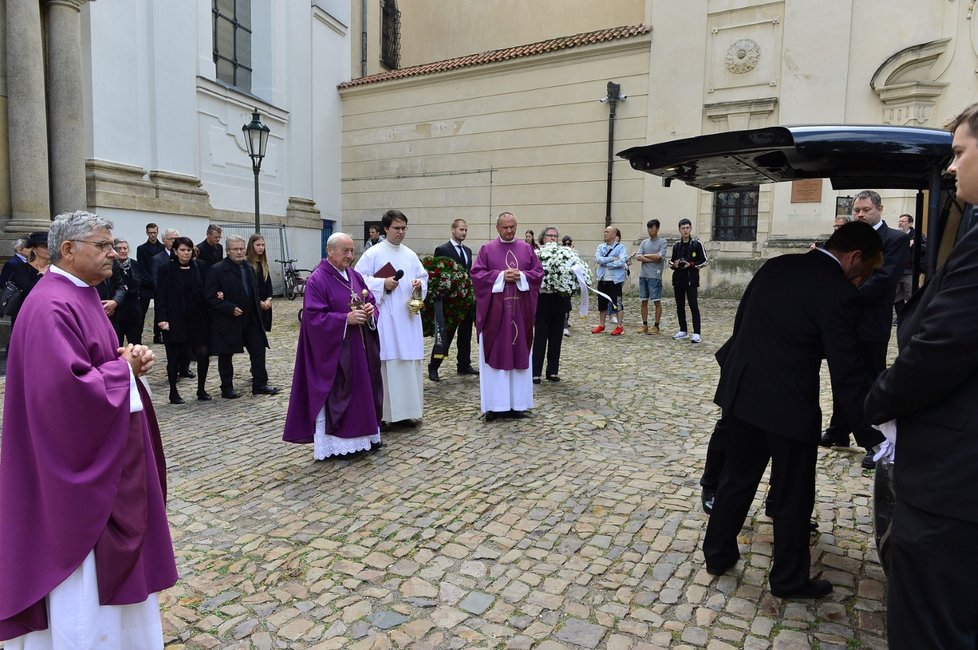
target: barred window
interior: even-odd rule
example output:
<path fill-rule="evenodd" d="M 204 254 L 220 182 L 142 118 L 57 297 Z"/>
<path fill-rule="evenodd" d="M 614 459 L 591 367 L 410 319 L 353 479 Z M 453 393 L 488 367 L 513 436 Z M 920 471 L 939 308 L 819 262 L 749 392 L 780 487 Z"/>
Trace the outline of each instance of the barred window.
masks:
<path fill-rule="evenodd" d="M 382 35 L 380 63 L 388 69 L 397 69 L 399 65 L 400 25 L 400 13 L 396 6 L 395 0 L 381 0 L 382 18 Z"/>
<path fill-rule="evenodd" d="M 252 79 L 252 64 L 251 60 L 252 46 L 251 0 L 213 0 L 212 6 L 213 22 L 213 59 L 216 65 L 218 79 L 237 88 L 250 92 Z"/>
<path fill-rule="evenodd" d="M 759 187 L 755 187 L 732 191 L 716 192 L 714 202 L 714 216 L 713 239 L 717 241 L 756 241 Z"/>

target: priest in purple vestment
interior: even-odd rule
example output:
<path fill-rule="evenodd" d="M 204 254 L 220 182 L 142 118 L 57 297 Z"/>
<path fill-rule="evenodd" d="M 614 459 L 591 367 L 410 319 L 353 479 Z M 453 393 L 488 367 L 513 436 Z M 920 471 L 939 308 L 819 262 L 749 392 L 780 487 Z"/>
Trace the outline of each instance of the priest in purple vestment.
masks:
<path fill-rule="evenodd" d="M 335 233 L 327 240 L 326 255 L 307 280 L 291 393 L 283 439 L 295 443 L 314 443 L 314 457 L 318 460 L 378 449 L 381 445 L 379 425 L 383 410 L 383 388 L 381 374 L 380 345 L 376 327 L 377 310 L 374 298 L 361 275 L 351 267 L 354 256 L 354 241 L 345 233 Z"/>
<path fill-rule="evenodd" d="M 141 378 L 154 363 L 154 352 L 144 345 L 120 346 L 94 286 L 110 276 L 116 253 L 112 246 L 111 222 L 86 211 L 59 215 L 50 227 L 49 244 L 52 266 L 25 300 L 9 345 L 0 462 L 0 635 L 7 648 L 51 647 L 52 638 L 75 647 L 163 647 L 157 592 L 175 584 L 177 573 L 165 509 L 166 479 L 160 434 L 150 398 Z"/>
<path fill-rule="evenodd" d="M 539 259 L 530 245 L 516 238 L 517 219 L 511 212 L 502 212 L 495 222 L 499 238 L 482 246 L 472 267 L 471 275 L 476 295 L 476 327 L 479 338 L 481 410 L 487 422 L 503 415 L 522 418 L 533 405 L 530 356 L 537 299 L 544 273 Z"/>

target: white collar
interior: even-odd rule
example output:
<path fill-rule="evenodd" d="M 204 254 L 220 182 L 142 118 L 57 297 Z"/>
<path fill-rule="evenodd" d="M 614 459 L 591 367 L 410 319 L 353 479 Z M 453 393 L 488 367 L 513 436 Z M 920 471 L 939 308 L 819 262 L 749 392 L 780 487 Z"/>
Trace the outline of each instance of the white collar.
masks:
<path fill-rule="evenodd" d="M 91 285 L 81 280 L 74 275 L 61 268 L 54 264 L 51 264 L 49 268 L 53 273 L 61 275 L 65 277 L 78 287 L 90 287 Z"/>
<path fill-rule="evenodd" d="M 345 280 L 349 280 L 348 274 L 346 269 L 340 269 L 336 267 L 332 263 L 332 262 L 327 259 L 327 263 L 339 273 Z"/>

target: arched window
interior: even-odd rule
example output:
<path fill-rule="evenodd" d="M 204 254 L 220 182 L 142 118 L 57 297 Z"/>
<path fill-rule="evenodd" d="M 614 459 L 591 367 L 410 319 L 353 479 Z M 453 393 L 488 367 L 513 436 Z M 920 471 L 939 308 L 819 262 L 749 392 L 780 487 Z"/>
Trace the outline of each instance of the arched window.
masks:
<path fill-rule="evenodd" d="M 216 65 L 217 79 L 235 87 L 250 92 L 252 80 L 252 64 L 251 60 L 252 44 L 251 0 L 213 0 L 212 6 L 213 22 L 213 59 Z"/>
<path fill-rule="evenodd" d="M 395 69 L 399 68 L 400 13 L 396 6 L 395 0 L 381 0 L 382 20 L 381 56 L 380 63 L 388 69 Z"/>

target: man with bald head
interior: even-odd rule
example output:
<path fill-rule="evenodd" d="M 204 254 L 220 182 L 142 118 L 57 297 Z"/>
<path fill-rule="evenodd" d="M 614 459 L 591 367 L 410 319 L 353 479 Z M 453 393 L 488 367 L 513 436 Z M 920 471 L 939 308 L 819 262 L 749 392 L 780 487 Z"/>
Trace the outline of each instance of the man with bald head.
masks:
<path fill-rule="evenodd" d="M 530 244 L 516 238 L 517 220 L 511 212 L 502 212 L 496 220 L 496 227 L 499 237 L 481 247 L 471 272 L 476 298 L 476 325 L 480 350 L 480 385 L 481 409 L 487 422 L 502 416 L 521 417 L 533 406 L 532 373 L 530 358 L 537 299 L 543 276 L 542 265 Z"/>
<path fill-rule="evenodd" d="M 328 457 L 343 457 L 378 448 L 381 443 L 379 425 L 383 411 L 383 393 L 376 302 L 363 277 L 351 267 L 354 256 L 354 239 L 343 233 L 335 233 L 327 240 L 326 255 L 307 280 L 291 393 L 283 440 L 296 443 L 314 443 L 314 458 L 320 461 Z"/>

